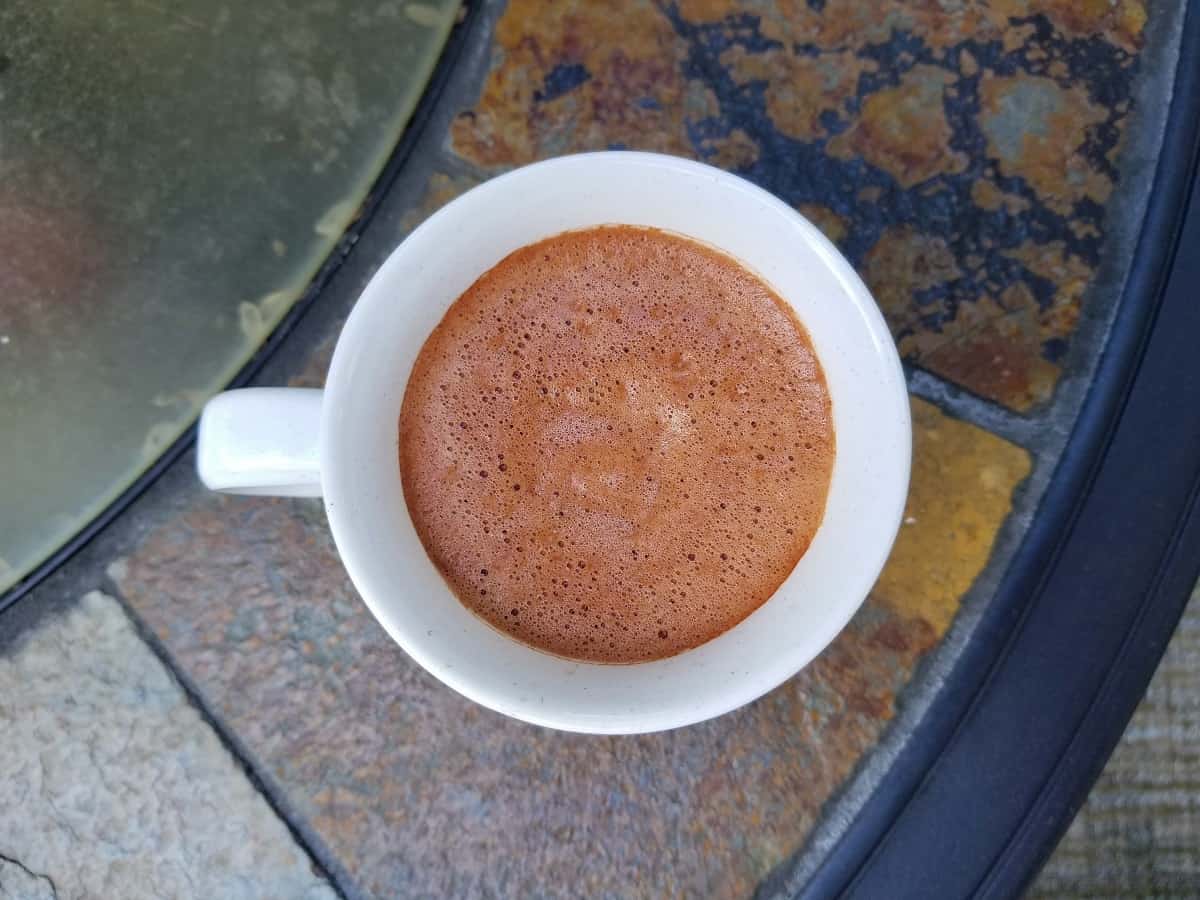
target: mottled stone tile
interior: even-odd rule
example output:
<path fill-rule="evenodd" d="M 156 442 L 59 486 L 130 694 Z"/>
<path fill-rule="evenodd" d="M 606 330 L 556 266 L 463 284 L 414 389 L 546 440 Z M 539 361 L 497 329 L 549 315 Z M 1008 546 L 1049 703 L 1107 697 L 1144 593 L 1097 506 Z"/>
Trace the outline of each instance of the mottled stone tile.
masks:
<path fill-rule="evenodd" d="M 1031 473 L 1030 454 L 982 429 L 947 416 L 930 403 L 914 398 L 912 404 L 914 446 L 911 487 L 903 523 L 891 556 L 873 592 L 873 600 L 896 609 L 900 614 L 928 622 L 939 636 L 946 631 L 967 589 L 990 557 L 998 526 L 1009 516 L 1013 489 Z"/>
<path fill-rule="evenodd" d="M 1033 265 L 1026 268 L 1027 280 L 1014 282 L 995 294 L 972 294 L 971 281 L 983 275 L 981 257 L 968 257 L 960 262 L 950 244 L 943 239 L 914 228 L 904 227 L 885 232 L 863 259 L 861 273 L 875 295 L 895 335 L 901 355 L 937 372 L 954 371 L 958 382 L 984 396 L 1005 397 L 1022 409 L 1049 398 L 1060 371 L 1039 348 L 1054 346 L 1055 336 L 1074 331 L 1087 278 L 1067 277 L 1067 269 L 1081 267 L 1075 258 L 1067 257 L 1057 289 L 1044 305 L 1031 292 L 1028 280 L 1040 277 Z M 1004 255 L 1009 259 L 1033 246 L 1038 259 L 1054 251 L 1053 245 L 1023 244 Z M 980 265 L 974 275 L 960 266 Z M 920 304 L 912 302 L 914 297 L 926 298 Z"/>
<path fill-rule="evenodd" d="M 1141 0 L 1101 0 L 1043 0 L 1035 3 L 1028 0 L 1000 0 L 991 4 L 999 13 L 1015 18 L 1025 17 L 1038 13 L 1045 16 L 1056 31 L 1069 39 L 1086 39 L 1101 33 L 1114 45 L 1128 52 L 1136 52 L 1140 45 L 1140 38 L 1147 21 L 1147 7 Z"/>
<path fill-rule="evenodd" d="M 840 244 L 846 239 L 850 225 L 835 212 L 829 208 L 820 204 L 810 203 L 803 203 L 797 207 L 798 211 L 812 222 L 835 244 Z"/>
<path fill-rule="evenodd" d="M 735 128 L 729 134 L 706 138 L 701 143 L 702 151 L 709 163 L 724 169 L 733 170 L 744 168 L 753 165 L 759 158 L 760 148 L 746 132 Z"/>
<path fill-rule="evenodd" d="M 482 709 L 441 686 L 393 645 L 360 602 L 339 563 L 319 501 L 219 497 L 192 485 L 178 492 L 167 515 L 112 572 L 121 590 L 363 890 L 371 896 L 744 896 L 801 846 L 827 801 L 882 735 L 920 658 L 934 646 L 983 563 L 1028 463 L 1024 453 L 919 401 L 915 404 L 917 461 L 907 523 L 879 589 L 839 639 L 801 674 L 753 705 L 714 721 L 664 734 L 621 738 L 563 734 L 525 725 Z"/>
<path fill-rule="evenodd" d="M 1114 185 L 1106 167 L 1099 166 L 1085 153 L 1089 133 L 1109 118 L 1109 110 L 1090 98 L 1086 87 L 1075 85 L 1063 86 L 1050 77 L 1039 77 L 1022 74 L 1003 76 L 988 72 L 980 80 L 978 86 L 980 101 L 979 124 L 987 140 L 988 155 L 997 161 L 999 176 L 1020 178 L 1026 182 L 1038 199 L 1054 212 L 1069 216 L 1080 201 L 1089 200 L 1102 205 L 1108 198 Z"/>
<path fill-rule="evenodd" d="M 467 159 L 483 168 L 502 168 L 579 149 L 604 149 L 637 133 L 639 148 L 676 153 L 687 152 L 686 126 L 717 112 L 716 97 L 703 85 L 685 78 L 680 70 L 686 53 L 669 22 L 652 3 L 643 0 L 605 9 L 602 4 L 551 4 L 519 0 L 509 6 L 496 28 L 493 56 L 497 61 L 477 108 L 463 111 L 450 129 L 454 144 Z"/>
<path fill-rule="evenodd" d="M 452 123 L 450 149 L 482 171 L 497 171 L 562 153 L 609 148 L 657 150 L 702 159 L 755 180 L 799 209 L 820 209 L 844 225 L 837 242 L 877 293 L 885 293 L 893 330 L 905 359 L 1012 409 L 1027 411 L 1050 399 L 1086 298 L 1106 249 L 1105 210 L 1120 188 L 1120 163 L 1147 12 L 1142 2 L 1076 3 L 1065 0 L 1004 0 L 983 4 L 787 0 L 561 3 L 513 0 L 496 26 L 491 65 L 478 98 Z M 934 243 L 947 259 L 933 272 L 903 268 Z M 1060 255 L 1063 264 L 1051 269 L 1031 264 L 1030 257 Z"/>
<path fill-rule="evenodd" d="M 958 78 L 939 66 L 919 65 L 907 71 L 896 86 L 880 90 L 863 98 L 860 112 L 845 131 L 833 137 L 827 145 L 828 152 L 836 158 L 846 160 L 861 159 L 892 174 L 901 188 L 907 190 L 940 175 L 956 175 L 967 167 L 967 156 L 952 147 L 953 132 L 946 117 L 947 90 Z"/>
<path fill-rule="evenodd" d="M 844 117 L 855 100 L 860 78 L 878 72 L 878 63 L 849 51 L 837 51 L 819 56 L 798 54 L 783 46 L 758 47 L 735 43 L 720 53 L 719 60 L 739 88 L 749 89 L 756 85 L 764 85 L 765 111 L 772 125 L 782 134 L 795 140 L 804 141 L 829 136 L 828 123 L 832 117 Z"/>
<path fill-rule="evenodd" d="M 23 900 L 110 897 L 128 898 L 199 897 L 333 900 L 335 895 L 220 741 L 112 598 L 93 591 L 64 612 L 47 616 L 16 637 L 7 636 L 0 658 L 0 870 L 0 895 Z"/>

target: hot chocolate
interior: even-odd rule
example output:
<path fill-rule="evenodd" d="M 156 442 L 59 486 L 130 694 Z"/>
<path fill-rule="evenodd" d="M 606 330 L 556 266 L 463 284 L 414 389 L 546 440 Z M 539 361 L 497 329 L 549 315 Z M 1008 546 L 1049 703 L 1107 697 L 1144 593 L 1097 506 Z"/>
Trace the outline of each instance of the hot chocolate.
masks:
<path fill-rule="evenodd" d="M 736 625 L 769 598 L 801 559 L 821 523 L 835 454 L 832 410 L 821 366 L 804 327 L 768 285 L 733 258 L 682 236 L 645 228 L 609 226 L 562 234 L 520 249 L 483 275 L 455 302 L 427 340 L 413 368 L 400 415 L 400 468 L 406 504 L 426 550 L 464 605 L 488 622 L 526 644 L 562 656 L 600 662 L 633 663 L 668 657 L 704 643 Z"/>

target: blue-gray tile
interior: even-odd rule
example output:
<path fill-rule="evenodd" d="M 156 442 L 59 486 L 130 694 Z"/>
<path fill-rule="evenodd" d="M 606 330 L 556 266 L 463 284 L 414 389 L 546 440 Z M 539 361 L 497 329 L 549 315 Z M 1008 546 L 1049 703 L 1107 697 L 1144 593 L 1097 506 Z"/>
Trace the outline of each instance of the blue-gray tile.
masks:
<path fill-rule="evenodd" d="M 0 895 L 19 899 L 117 897 L 133 900 L 168 897 L 333 900 L 335 894 L 220 740 L 155 653 L 144 643 L 117 601 L 94 591 L 60 612 L 47 615 L 5 644 L 0 665 L 0 808 L 9 813 L 0 817 Z"/>

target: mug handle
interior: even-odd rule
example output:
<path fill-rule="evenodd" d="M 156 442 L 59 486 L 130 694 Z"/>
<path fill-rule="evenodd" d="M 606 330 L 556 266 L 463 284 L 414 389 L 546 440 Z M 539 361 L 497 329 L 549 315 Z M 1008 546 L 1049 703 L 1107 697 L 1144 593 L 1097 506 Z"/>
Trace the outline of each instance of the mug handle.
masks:
<path fill-rule="evenodd" d="M 323 391 L 318 389 L 286 388 L 245 388 L 218 394 L 207 402 L 201 416 L 198 430 L 197 471 L 202 482 L 211 490 L 235 494 L 305 497 L 322 496 L 319 463 L 319 437 Z"/>

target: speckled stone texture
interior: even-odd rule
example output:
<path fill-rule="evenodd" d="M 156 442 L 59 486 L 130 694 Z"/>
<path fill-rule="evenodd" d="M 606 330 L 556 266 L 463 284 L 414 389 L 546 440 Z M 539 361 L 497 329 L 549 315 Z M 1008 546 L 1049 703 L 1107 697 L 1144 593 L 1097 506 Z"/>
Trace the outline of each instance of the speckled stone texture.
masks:
<path fill-rule="evenodd" d="M 311 863 L 154 653 L 142 642 L 117 601 L 93 591 L 63 614 L 49 616 L 5 645 L 0 661 L 0 897 L 28 900 L 106 898 L 133 900 L 169 897 L 332 900 L 336 894 L 312 869 Z"/>
<path fill-rule="evenodd" d="M 419 669 L 383 633 L 353 591 L 336 555 L 319 502 L 215 496 L 192 486 L 174 492 L 162 520 L 112 572 L 117 584 L 296 808 L 368 896 L 743 897 L 801 846 L 827 802 L 896 714 L 896 695 L 944 632 L 965 590 L 984 565 L 1015 488 L 1030 470 L 1028 454 L 919 400 L 914 405 L 917 460 L 912 494 L 895 557 L 877 592 L 834 645 L 800 675 L 753 705 L 717 720 L 670 733 L 628 738 L 597 738 L 557 733 L 511 721 L 462 699 Z"/>
<path fill-rule="evenodd" d="M 630 0 L 578 3 L 512 0 L 496 28 L 491 68 L 477 103 L 462 112 L 451 129 L 451 150 L 488 173 L 567 152 L 613 148 L 645 149 L 691 156 L 744 175 L 796 206 L 830 234 L 873 287 L 906 359 L 1012 409 L 1028 410 L 1050 399 L 1105 246 L 1105 206 L 1116 186 L 1147 10 L 1141 1 L 997 0 L 987 3 L 833 0 L 681 0 L 675 4 Z"/>
<path fill-rule="evenodd" d="M 1089 900 L 1096 897 L 1173 898 L 1184 900 L 1200 897 L 1200 592 L 1197 588 L 1138 709 L 1088 799 L 1037 880 L 1030 896 L 1039 900 Z"/>

